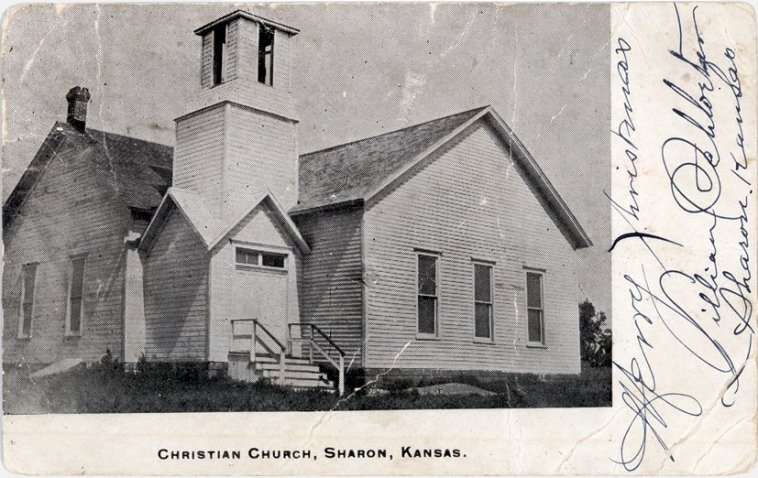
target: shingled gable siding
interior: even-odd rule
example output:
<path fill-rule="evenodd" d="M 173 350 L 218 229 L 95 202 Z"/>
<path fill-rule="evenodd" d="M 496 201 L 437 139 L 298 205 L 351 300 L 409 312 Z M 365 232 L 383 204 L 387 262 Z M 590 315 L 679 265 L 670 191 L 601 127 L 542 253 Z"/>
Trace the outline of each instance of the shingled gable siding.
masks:
<path fill-rule="evenodd" d="M 300 255 L 287 238 L 286 234 L 266 205 L 260 205 L 249 214 L 230 234 L 228 239 L 212 250 L 210 284 L 210 295 L 211 299 L 209 337 L 209 360 L 215 362 L 227 362 L 231 336 L 231 319 L 247 319 L 252 317 L 236 317 L 234 303 L 236 298 L 249 292 L 238 288 L 244 283 L 237 277 L 248 275 L 249 271 L 237 271 L 235 265 L 235 245 L 253 249 L 262 249 L 289 254 L 287 280 L 287 323 L 297 323 L 300 317 L 298 298 L 299 290 L 298 277 L 302 265 Z"/>
<path fill-rule="evenodd" d="M 296 196 L 296 179 L 297 169 L 295 124 L 270 115 L 264 114 L 232 104 L 230 110 L 228 130 L 228 143 L 227 171 L 225 181 L 225 187 L 228 194 L 239 201 L 249 200 L 251 194 L 261 192 L 270 189 L 286 210 L 295 205 Z"/>
<path fill-rule="evenodd" d="M 301 232 L 311 248 L 311 253 L 304 256 L 302 280 L 301 307 L 303 322 L 315 323 L 347 353 L 346 363 L 352 363 L 352 367 L 360 366 L 362 361 L 362 255 L 361 234 L 362 208 L 342 209 L 295 216 L 295 220 Z"/>
<path fill-rule="evenodd" d="M 190 224 L 178 210 L 173 210 L 144 262 L 143 270 L 146 335 L 145 355 L 148 360 L 169 361 L 206 360 L 206 353 L 208 309 L 208 271 L 209 257 L 206 249 Z"/>
<path fill-rule="evenodd" d="M 184 117 L 177 121 L 176 128 L 176 145 L 174 156 L 173 186 L 180 188 L 191 190 L 208 199 L 210 207 L 218 207 L 220 203 L 223 171 L 224 143 L 224 105 L 222 104 Z"/>
<path fill-rule="evenodd" d="M 576 373 L 580 371 L 575 253 L 547 215 L 511 163 L 509 156 L 489 127 L 481 124 L 434 155 L 435 159 L 368 209 L 364 219 L 366 275 L 372 279 L 367 291 L 367 310 L 366 327 L 367 355 L 364 366 L 370 368 L 426 368 L 460 370 L 491 370 L 540 373 Z M 418 340 L 416 333 L 416 252 L 415 247 L 439 252 L 439 337 L 435 340 Z M 474 340 L 473 272 L 472 258 L 494 262 L 494 343 L 479 343 Z M 527 348 L 525 280 L 524 265 L 544 269 L 546 348 Z"/>
<path fill-rule="evenodd" d="M 128 209 L 117 202 L 102 173 L 96 172 L 91 148 L 79 150 L 64 145 L 56 157 L 52 159 L 12 224 L 4 233 L 5 251 L 3 278 L 3 362 L 47 363 L 66 358 L 79 358 L 89 361 L 99 360 L 109 348 L 116 358 L 122 354 L 122 316 L 124 277 L 124 239 L 130 219 Z M 83 295 L 84 304 L 81 337 L 65 337 L 64 332 L 67 303 L 67 295 L 72 255 L 86 254 Z M 31 339 L 16 339 L 17 332 L 23 263 L 37 262 L 34 314 Z"/>

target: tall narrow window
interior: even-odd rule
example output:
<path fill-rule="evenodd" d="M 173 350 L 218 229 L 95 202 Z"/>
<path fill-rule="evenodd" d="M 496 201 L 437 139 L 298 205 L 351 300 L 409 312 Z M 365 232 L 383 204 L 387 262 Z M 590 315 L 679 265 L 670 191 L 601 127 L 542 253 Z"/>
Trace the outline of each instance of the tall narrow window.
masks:
<path fill-rule="evenodd" d="M 213 86 L 220 84 L 224 81 L 224 70 L 226 62 L 226 24 L 222 24 L 213 30 Z"/>
<path fill-rule="evenodd" d="M 272 86 L 273 82 L 273 59 L 274 37 L 274 31 L 265 27 L 264 25 L 260 24 L 259 29 L 258 68 L 258 81 L 266 85 Z"/>
<path fill-rule="evenodd" d="M 69 289 L 67 315 L 66 331 L 67 335 L 81 335 L 81 328 L 83 312 L 83 291 L 85 267 L 85 258 L 77 258 L 72 260 L 71 265 L 71 273 L 69 285 Z"/>
<path fill-rule="evenodd" d="M 543 296 L 543 275 L 536 272 L 526 272 L 528 324 L 528 344 L 544 345 L 544 319 Z"/>
<path fill-rule="evenodd" d="M 34 313 L 34 303 L 36 280 L 37 263 L 31 263 L 23 265 L 22 274 L 23 275 L 21 297 L 22 297 L 19 321 L 18 336 L 22 338 L 27 338 L 31 337 L 32 331 L 32 325 Z"/>
<path fill-rule="evenodd" d="M 438 302 L 438 296 L 437 257 L 431 255 L 419 254 L 417 266 L 418 270 L 418 335 L 434 336 L 437 335 Z"/>
<path fill-rule="evenodd" d="M 492 266 L 484 264 L 474 263 L 474 301 L 475 323 L 475 338 L 492 339 Z"/>

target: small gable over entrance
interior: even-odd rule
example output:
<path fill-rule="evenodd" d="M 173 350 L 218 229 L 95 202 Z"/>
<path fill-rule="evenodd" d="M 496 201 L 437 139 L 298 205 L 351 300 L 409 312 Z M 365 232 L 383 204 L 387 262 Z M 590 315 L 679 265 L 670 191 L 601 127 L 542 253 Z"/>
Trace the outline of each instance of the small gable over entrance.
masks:
<path fill-rule="evenodd" d="M 160 233 L 169 214 L 174 207 L 178 208 L 208 249 L 212 250 L 222 242 L 233 237 L 242 240 L 278 241 L 283 245 L 291 244 L 302 253 L 309 253 L 310 249 L 297 227 L 270 192 L 253 199 L 240 215 L 227 222 L 211 213 L 202 197 L 193 192 L 172 187 L 168 191 L 142 237 L 139 249 L 148 253 Z"/>

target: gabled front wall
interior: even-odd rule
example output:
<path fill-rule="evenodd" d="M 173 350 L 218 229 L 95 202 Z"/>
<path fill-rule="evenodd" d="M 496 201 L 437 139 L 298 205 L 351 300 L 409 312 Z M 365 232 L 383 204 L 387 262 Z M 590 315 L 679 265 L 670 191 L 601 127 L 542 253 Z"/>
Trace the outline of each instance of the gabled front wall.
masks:
<path fill-rule="evenodd" d="M 145 357 L 151 361 L 189 361 L 206 360 L 207 354 L 208 292 L 208 274 L 209 256 L 205 246 L 181 212 L 174 208 L 147 255 L 143 260 L 143 276 L 145 319 Z"/>
<path fill-rule="evenodd" d="M 286 298 L 286 318 L 280 327 L 269 327 L 271 332 L 278 335 L 284 346 L 288 346 L 286 339 L 287 324 L 299 322 L 300 312 L 298 299 L 300 286 L 298 282 L 302 265 L 301 257 L 292 243 L 288 240 L 285 232 L 269 208 L 262 204 L 257 207 L 217 246 L 213 249 L 210 261 L 210 280 L 209 361 L 214 362 L 227 362 L 230 348 L 232 331 L 231 320 L 258 318 L 237 316 L 235 303 L 246 299 L 262 301 L 268 299 L 251 296 L 251 291 L 246 289 L 253 275 L 259 280 L 265 281 L 268 274 L 273 279 L 283 279 L 286 273 L 286 290 L 276 291 Z M 286 272 L 259 270 L 254 271 L 236 270 L 235 251 L 236 246 L 257 250 L 287 254 L 288 258 Z"/>
<path fill-rule="evenodd" d="M 125 246 L 124 241 L 130 219 L 128 209 L 120 204 L 104 179 L 103 165 L 96 164 L 95 145 L 83 148 L 64 144 L 56 156 L 52 158 L 15 219 L 4 233 L 5 251 L 3 278 L 3 362 L 48 363 L 65 358 L 78 358 L 88 361 L 100 360 L 108 348 L 115 357 L 121 357 L 123 334 L 123 303 Z M 83 314 L 81 335 L 65 336 L 65 325 L 72 256 L 86 255 L 83 292 Z M 38 262 L 31 338 L 17 338 L 21 298 L 22 264 Z"/>
<path fill-rule="evenodd" d="M 370 368 L 477 370 L 542 373 L 579 373 L 580 369 L 575 253 L 540 205 L 511 162 L 510 157 L 490 128 L 481 122 L 439 151 L 400 186 L 396 186 L 367 209 L 364 218 L 364 235 L 366 270 L 366 354 L 364 366 Z M 416 252 L 414 248 L 438 252 L 439 302 L 439 324 L 437 339 L 417 338 L 417 299 Z M 479 343 L 474 340 L 473 259 L 494 261 L 494 342 Z M 544 269 L 545 311 L 545 348 L 527 347 L 525 280 L 525 267 Z"/>

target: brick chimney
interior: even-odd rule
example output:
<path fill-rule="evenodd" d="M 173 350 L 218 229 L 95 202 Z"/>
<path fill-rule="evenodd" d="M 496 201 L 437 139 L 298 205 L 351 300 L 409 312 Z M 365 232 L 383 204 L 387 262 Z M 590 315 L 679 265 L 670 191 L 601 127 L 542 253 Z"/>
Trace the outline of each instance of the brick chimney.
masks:
<path fill-rule="evenodd" d="M 78 86 L 76 86 L 70 90 L 66 96 L 68 104 L 67 122 L 76 128 L 83 131 L 86 125 L 87 108 L 87 104 L 90 99 L 90 94 L 87 88 Z"/>

